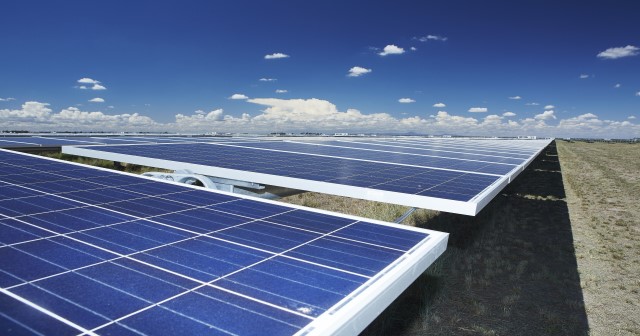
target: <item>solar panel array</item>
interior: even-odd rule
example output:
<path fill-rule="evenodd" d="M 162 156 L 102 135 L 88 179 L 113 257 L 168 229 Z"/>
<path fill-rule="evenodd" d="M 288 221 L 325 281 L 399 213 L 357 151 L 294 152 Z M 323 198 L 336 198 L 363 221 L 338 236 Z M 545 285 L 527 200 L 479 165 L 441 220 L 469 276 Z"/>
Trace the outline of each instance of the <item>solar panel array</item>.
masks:
<path fill-rule="evenodd" d="M 0 334 L 45 334 L 56 335 L 79 334 L 257 334 L 270 335 L 356 333 L 363 328 L 441 254 L 446 246 L 447 234 L 269 202 L 24 154 L 0 150 Z"/>
<path fill-rule="evenodd" d="M 501 190 L 526 167 L 552 140 L 492 140 L 401 138 L 397 139 L 373 139 L 313 141 L 296 140 L 284 141 L 255 141 L 204 143 L 69 147 L 62 147 L 65 153 L 168 169 L 187 170 L 200 174 L 304 190 L 313 191 L 469 215 L 475 215 Z"/>
<path fill-rule="evenodd" d="M 255 138 L 229 137 L 195 136 L 180 136 L 174 135 L 170 136 L 148 135 L 106 136 L 52 136 L 10 136 L 0 137 L 0 148 L 25 149 L 54 148 L 69 145 L 90 145 L 113 144 L 129 144 L 152 143 L 176 143 L 199 142 L 219 142 L 232 141 L 236 142 Z"/>

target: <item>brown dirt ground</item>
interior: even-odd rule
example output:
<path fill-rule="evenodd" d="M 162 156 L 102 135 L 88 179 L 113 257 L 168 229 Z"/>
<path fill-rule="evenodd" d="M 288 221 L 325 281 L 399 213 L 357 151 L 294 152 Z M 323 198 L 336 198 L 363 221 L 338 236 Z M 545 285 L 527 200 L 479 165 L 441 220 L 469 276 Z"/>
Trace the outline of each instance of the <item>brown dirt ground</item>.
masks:
<path fill-rule="evenodd" d="M 640 145 L 616 144 L 595 144 L 558 142 L 558 147 L 552 146 L 537 159 L 476 217 L 471 217 L 420 210 L 406 220 L 407 224 L 451 233 L 447 251 L 364 331 L 362 335 L 587 335 L 640 335 L 640 279 L 639 211 L 636 203 L 640 198 Z M 288 202 L 367 217 L 391 221 L 401 215 L 407 208 L 398 206 L 313 193 L 308 193 L 285 198 Z"/>

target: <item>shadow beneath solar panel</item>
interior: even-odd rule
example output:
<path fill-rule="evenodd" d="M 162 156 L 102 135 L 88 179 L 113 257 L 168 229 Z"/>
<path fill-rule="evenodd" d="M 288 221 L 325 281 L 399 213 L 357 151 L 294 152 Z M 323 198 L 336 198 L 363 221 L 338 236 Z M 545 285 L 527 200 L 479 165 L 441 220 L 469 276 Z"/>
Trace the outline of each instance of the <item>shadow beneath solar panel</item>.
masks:
<path fill-rule="evenodd" d="M 513 334 L 522 335 L 586 335 L 589 330 L 573 243 L 572 231 L 557 152 L 553 144 L 476 217 L 471 217 L 442 213 L 418 223 L 422 227 L 451 233 L 447 251 L 361 334 L 368 335 L 468 334 L 495 335 Z"/>

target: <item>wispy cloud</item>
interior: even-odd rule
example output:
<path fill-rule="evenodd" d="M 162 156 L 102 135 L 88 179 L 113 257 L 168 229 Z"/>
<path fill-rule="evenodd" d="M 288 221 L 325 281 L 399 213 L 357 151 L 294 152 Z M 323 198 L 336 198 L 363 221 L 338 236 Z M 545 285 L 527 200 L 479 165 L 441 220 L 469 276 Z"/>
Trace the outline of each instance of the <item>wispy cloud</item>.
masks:
<path fill-rule="evenodd" d="M 526 106 L 539 106 L 540 104 L 536 102 L 528 102 L 530 103 L 525 103 Z"/>
<path fill-rule="evenodd" d="M 635 93 L 635 96 L 640 96 L 640 91 L 639 91 Z"/>
<path fill-rule="evenodd" d="M 103 103 L 106 101 L 102 98 L 96 97 L 97 98 L 90 99 L 89 102 L 99 103 Z"/>
<path fill-rule="evenodd" d="M 415 37 L 414 39 L 421 41 L 419 42 L 436 41 L 447 41 L 448 39 L 447 37 L 436 35 L 425 35 L 427 36 L 419 37 Z"/>
<path fill-rule="evenodd" d="M 582 79 L 586 79 L 590 77 L 588 74 L 580 74 L 579 78 Z"/>
<path fill-rule="evenodd" d="M 620 85 L 622 84 L 618 83 L 614 85 L 614 88 L 619 88 L 622 86 Z"/>
<path fill-rule="evenodd" d="M 405 53 L 405 50 L 402 48 L 392 44 L 392 45 L 386 45 L 382 52 L 379 52 L 378 55 L 382 56 L 393 55 L 397 55 Z"/>
<path fill-rule="evenodd" d="M 274 93 L 286 93 L 289 91 L 287 90 L 282 89 L 278 89 L 274 91 L 276 92 Z"/>
<path fill-rule="evenodd" d="M 289 58 L 290 56 L 286 54 L 278 52 L 277 53 L 269 54 L 264 56 L 264 58 L 269 60 L 272 59 L 276 59 Z"/>
<path fill-rule="evenodd" d="M 445 104 L 441 102 L 437 103 L 436 102 L 433 106 L 433 107 L 442 108 L 446 107 L 446 104 Z"/>
<path fill-rule="evenodd" d="M 249 97 L 243 94 L 236 93 L 234 94 L 227 99 L 236 100 L 245 100 L 249 98 Z"/>
<path fill-rule="evenodd" d="M 636 117 L 632 115 L 630 116 L 626 119 L 632 120 L 636 119 Z"/>
<path fill-rule="evenodd" d="M 473 107 L 469 108 L 468 112 L 475 113 L 483 113 L 488 112 L 488 108 L 484 107 Z"/>
<path fill-rule="evenodd" d="M 401 98 L 397 101 L 400 103 L 414 103 L 415 101 L 414 99 L 410 98 Z"/>
<path fill-rule="evenodd" d="M 86 77 L 78 80 L 77 82 L 83 84 L 98 84 L 102 82 L 89 78 L 86 78 Z"/>
<path fill-rule="evenodd" d="M 512 112 L 506 112 L 502 114 L 505 117 L 511 117 L 516 116 L 516 113 Z"/>
<path fill-rule="evenodd" d="M 348 77 L 359 77 L 365 74 L 372 72 L 372 69 L 369 69 L 358 66 L 355 66 L 350 69 L 349 70 Z"/>
<path fill-rule="evenodd" d="M 512 97 L 508 97 L 508 99 L 515 100 L 519 100 L 522 98 L 519 96 L 510 96 Z"/>
<path fill-rule="evenodd" d="M 553 105 L 547 105 L 543 108 L 546 110 L 550 110 L 555 108 L 555 106 Z"/>
<path fill-rule="evenodd" d="M 597 54 L 597 58 L 610 59 L 616 59 L 626 57 L 635 56 L 639 54 L 640 48 L 630 45 L 624 47 L 620 47 L 610 48 L 605 50 Z"/>
<path fill-rule="evenodd" d="M 273 78 L 260 78 L 259 81 L 268 82 L 278 81 L 276 80 L 278 79 Z"/>
<path fill-rule="evenodd" d="M 2 102 L 6 102 L 15 100 L 15 98 L 7 97 L 9 98 L 0 98 L 1 103 Z"/>

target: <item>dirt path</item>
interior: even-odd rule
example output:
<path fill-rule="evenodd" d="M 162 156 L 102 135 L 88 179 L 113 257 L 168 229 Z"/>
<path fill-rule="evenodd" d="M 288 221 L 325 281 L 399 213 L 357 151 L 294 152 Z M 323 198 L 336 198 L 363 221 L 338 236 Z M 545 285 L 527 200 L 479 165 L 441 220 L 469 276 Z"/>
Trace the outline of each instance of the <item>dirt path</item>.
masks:
<path fill-rule="evenodd" d="M 640 145 L 595 143 L 571 143 L 558 141 L 558 150 L 566 193 L 580 278 L 591 335 L 640 335 Z"/>

